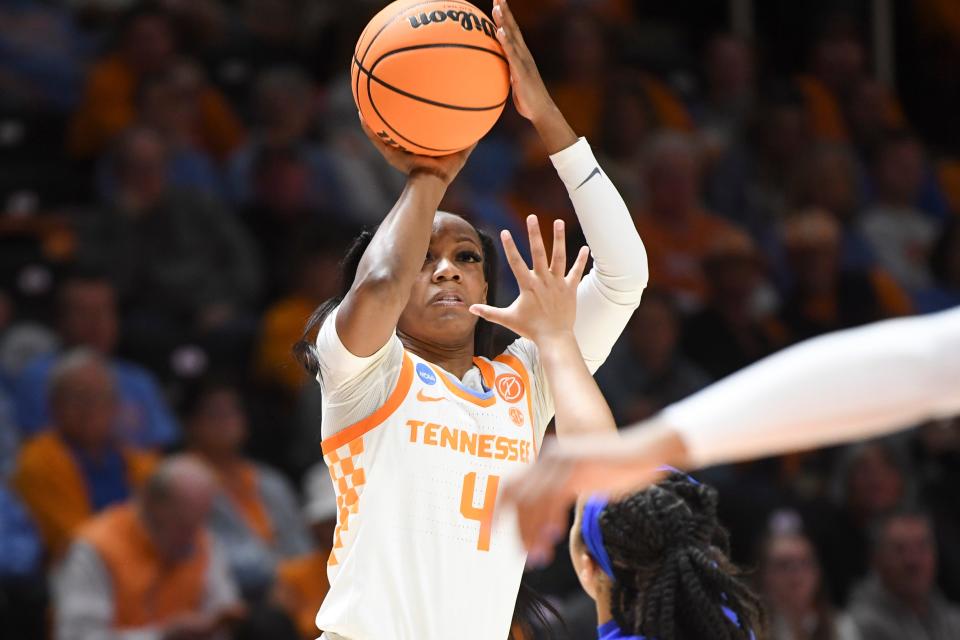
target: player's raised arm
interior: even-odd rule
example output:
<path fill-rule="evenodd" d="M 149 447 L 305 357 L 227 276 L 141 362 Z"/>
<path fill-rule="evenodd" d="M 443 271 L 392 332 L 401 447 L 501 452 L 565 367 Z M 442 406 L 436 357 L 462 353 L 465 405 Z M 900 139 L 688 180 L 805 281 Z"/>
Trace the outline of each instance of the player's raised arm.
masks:
<path fill-rule="evenodd" d="M 554 392 L 557 431 L 563 436 L 587 433 L 616 434 L 616 425 L 610 410 L 581 356 L 573 331 L 577 310 L 576 293 L 589 253 L 585 246 L 581 249 L 570 271 L 566 274 L 565 228 L 562 220 L 554 220 L 553 255 L 548 259 L 536 215 L 526 218 L 532 257 L 532 269 L 528 268 L 508 230 L 500 233 L 505 253 L 521 293 L 508 308 L 499 308 L 478 304 L 471 307 L 472 312 L 492 322 L 497 323 L 534 342 L 539 350 L 541 362 L 550 387 Z"/>
<path fill-rule="evenodd" d="M 566 518 L 567 507 L 581 491 L 637 489 L 656 477 L 656 467 L 665 463 L 690 469 L 823 446 L 878 435 L 932 418 L 960 413 L 960 308 L 926 316 L 890 320 L 815 338 L 775 354 L 665 409 L 661 414 L 624 432 L 622 440 L 615 444 L 591 438 L 570 439 L 546 451 L 538 464 L 505 487 L 504 497 L 518 504 L 522 536 L 528 548 L 543 551 L 551 546 L 545 534 Z"/>
<path fill-rule="evenodd" d="M 562 181 L 565 185 L 594 260 L 593 270 L 580 282 L 578 293 L 578 310 L 574 332 L 584 360 L 591 371 L 596 371 L 606 358 L 640 300 L 649 277 L 645 248 L 636 230 L 626 204 L 597 162 L 586 139 L 578 138 L 548 93 L 532 56 L 526 46 L 519 28 L 505 0 L 494 0 L 493 17 L 498 29 L 496 34 L 508 58 L 514 100 L 520 114 L 529 119 L 538 132 Z"/>
<path fill-rule="evenodd" d="M 429 246 L 435 213 L 449 185 L 463 166 L 473 147 L 448 156 L 430 157 L 416 155 L 401 151 L 382 142 L 370 129 L 363 125 L 365 131 L 373 144 L 393 167 L 407 175 L 406 185 L 397 202 L 380 225 L 360 261 L 353 284 L 340 305 L 336 319 L 336 330 L 344 346 L 355 356 L 367 357 L 379 350 L 395 332 L 398 320 L 408 300 L 413 283 L 422 266 Z"/>

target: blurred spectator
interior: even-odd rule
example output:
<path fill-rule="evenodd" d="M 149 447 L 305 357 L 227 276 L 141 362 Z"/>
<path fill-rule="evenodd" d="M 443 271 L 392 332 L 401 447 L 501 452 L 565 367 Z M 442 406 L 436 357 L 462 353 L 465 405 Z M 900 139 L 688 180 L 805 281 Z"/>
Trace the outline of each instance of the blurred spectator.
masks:
<path fill-rule="evenodd" d="M 836 501 L 840 511 L 825 517 L 817 534 L 825 566 L 830 568 L 827 578 L 830 588 L 829 593 L 840 602 L 846 602 L 850 587 L 868 572 L 868 530 L 877 518 L 893 511 L 913 498 L 912 472 L 908 464 L 888 441 L 876 441 L 851 447 L 838 464 Z"/>
<path fill-rule="evenodd" d="M 939 237 L 934 244 L 930 257 L 930 269 L 933 280 L 933 286 L 919 293 L 916 297 L 918 311 L 927 312 L 945 309 L 953 306 L 960 305 L 960 219 L 952 219 L 944 225 Z"/>
<path fill-rule="evenodd" d="M 80 271 L 65 277 L 58 290 L 58 326 L 62 350 L 85 346 L 108 360 L 116 387 L 118 407 L 116 411 L 114 433 L 125 444 L 142 448 L 160 448 L 170 446 L 179 439 L 179 428 L 156 381 L 148 371 L 136 364 L 113 357 L 117 342 L 119 326 L 116 293 L 112 284 L 105 276 Z M 28 435 L 35 434 L 49 426 L 50 417 L 49 388 L 51 373 L 61 353 L 51 353 L 32 360 L 14 382 L 17 418 L 21 430 Z"/>
<path fill-rule="evenodd" d="M 338 218 L 348 219 L 336 208 L 341 205 L 330 190 L 325 190 L 311 167 L 310 150 L 299 147 L 263 148 L 256 157 L 251 178 L 254 191 L 253 201 L 242 211 L 242 219 L 259 242 L 267 269 L 267 294 L 271 299 L 283 293 L 289 285 L 289 268 L 291 248 L 300 242 L 306 229 L 318 227 L 336 227 L 339 223 Z"/>
<path fill-rule="evenodd" d="M 865 74 L 866 52 L 854 18 L 848 15 L 838 14 L 832 16 L 823 32 L 813 44 L 811 49 L 810 72 L 797 78 L 796 83 L 804 95 L 814 135 L 821 139 L 834 142 L 844 142 L 850 140 L 850 133 L 844 118 L 843 105 L 847 94 Z M 887 128 L 904 125 L 902 112 L 895 97 L 886 90 L 881 111 L 882 117 Z"/>
<path fill-rule="evenodd" d="M 604 103 L 605 85 L 611 57 L 609 46 L 610 40 L 603 24 L 597 17 L 582 9 L 578 11 L 568 10 L 557 14 L 557 22 L 550 27 L 555 32 L 550 39 L 555 47 L 555 80 L 551 83 L 550 92 L 557 106 L 577 133 L 590 139 L 596 138 Z"/>
<path fill-rule="evenodd" d="M 876 260 L 871 248 L 857 224 L 861 206 L 859 185 L 860 181 L 859 170 L 855 158 L 847 146 L 824 143 L 815 146 L 806 154 L 796 175 L 792 203 L 794 210 L 809 208 L 819 209 L 832 215 L 840 225 L 842 267 L 850 269 L 866 269 L 875 266 Z"/>
<path fill-rule="evenodd" d="M 824 589 L 823 572 L 814 547 L 809 538 L 800 531 L 772 531 L 761 545 L 761 552 L 758 561 L 758 572 L 760 591 L 768 604 L 771 617 L 770 640 L 859 640 L 860 636 L 852 620 L 834 609 Z"/>
<path fill-rule="evenodd" d="M 783 332 L 763 304 L 763 262 L 751 238 L 740 230 L 724 228 L 709 239 L 701 264 L 707 285 L 706 306 L 686 321 L 682 344 L 685 355 L 714 378 L 721 378 L 738 370 L 773 352 L 785 342 Z"/>
<path fill-rule="evenodd" d="M 303 640 L 313 640 L 317 636 L 316 614 L 329 588 L 327 577 L 327 562 L 333 542 L 338 510 L 337 499 L 327 466 L 322 461 L 310 469 L 304 479 L 304 516 L 310 527 L 315 548 L 309 555 L 282 561 L 278 568 L 277 579 L 272 598 L 296 621 Z"/>
<path fill-rule="evenodd" d="M 841 229 L 834 218 L 824 211 L 812 209 L 796 214 L 788 219 L 783 226 L 783 240 L 793 281 L 786 293 L 780 315 L 792 338 L 799 340 L 842 328 L 847 328 L 882 319 L 911 313 L 912 306 L 908 296 L 885 272 L 879 270 L 843 269 L 841 257 Z"/>
<path fill-rule="evenodd" d="M 59 640 L 87 640 L 91 638 L 134 637 L 207 640 L 228 639 L 227 629 L 244 614 L 225 559 L 204 529 L 216 492 L 216 481 L 204 467 L 186 456 L 166 460 L 148 480 L 140 498 L 114 506 L 84 526 L 60 568 L 54 582 L 54 639 Z"/>
<path fill-rule="evenodd" d="M 623 72 L 614 79 L 606 95 L 600 127 L 598 155 L 605 172 L 629 205 L 640 207 L 645 201 L 645 189 L 643 171 L 643 153 L 648 135 L 656 126 L 655 115 L 639 76 L 631 72 Z"/>
<path fill-rule="evenodd" d="M 286 481 L 276 471 L 245 458 L 242 451 L 247 435 L 247 417 L 237 389 L 227 384 L 208 382 L 198 386 L 187 400 L 184 412 L 188 449 L 207 464 L 219 480 L 220 490 L 215 498 L 209 521 L 213 535 L 222 546 L 235 579 L 247 601 L 259 601 L 266 595 L 274 579 L 279 560 L 310 552 L 309 537 L 299 511 L 295 494 Z"/>
<path fill-rule="evenodd" d="M 55 365 L 50 375 L 50 400 L 53 428 L 25 443 L 19 455 L 11 483 L 32 514 L 43 537 L 46 548 L 54 559 L 61 555 L 80 526 L 91 516 L 109 506 L 127 499 L 152 470 L 155 460 L 153 456 L 124 449 L 118 443 L 112 426 L 117 408 L 116 386 L 108 364 L 100 355 L 87 349 L 79 349 L 66 353 Z"/>
<path fill-rule="evenodd" d="M 169 185 L 166 172 L 166 149 L 160 136 L 152 129 L 136 128 L 128 131 L 118 143 L 114 160 L 119 180 L 117 198 L 82 221 L 80 263 L 100 267 L 115 276 L 121 297 L 132 312 L 125 318 L 124 330 L 133 351 L 147 357 L 160 353 L 165 364 L 168 349 L 191 336 L 211 334 L 237 335 L 240 340 L 253 326 L 245 311 L 257 300 L 261 286 L 260 258 L 252 239 L 238 221 L 214 201 L 194 193 L 178 191 Z"/>
<path fill-rule="evenodd" d="M 46 631 L 46 580 L 42 570 L 43 547 L 34 523 L 16 495 L 6 485 L 5 476 L 0 476 L 0 539 L 3 543 L 0 547 L 0 617 L 3 621 L 5 638 L 12 640 L 30 640 L 43 637 Z"/>
<path fill-rule="evenodd" d="M 682 308 L 689 309 L 699 307 L 704 301 L 706 285 L 701 265 L 714 237 L 732 228 L 728 223 L 705 211 L 699 202 L 700 180 L 700 158 L 692 140 L 684 134 L 664 132 L 650 142 L 646 151 L 646 185 L 648 196 L 646 209 L 636 217 L 636 225 L 647 249 L 651 273 L 656 273 L 659 284 L 678 297 Z"/>
<path fill-rule="evenodd" d="M 231 196 L 238 206 L 248 206 L 264 196 L 277 197 L 278 193 L 264 194 L 258 193 L 257 170 L 261 155 L 276 150 L 287 150 L 303 159 L 307 169 L 306 184 L 301 188 L 303 201 L 300 206 L 313 209 L 326 206 L 333 202 L 340 202 L 334 160 L 328 151 L 311 140 L 315 121 L 318 116 L 319 95 L 308 75 L 294 67 L 277 67 L 265 70 L 257 78 L 252 101 L 256 124 L 249 141 L 232 156 L 229 167 Z"/>
<path fill-rule="evenodd" d="M 186 60 L 179 60 L 166 70 L 145 76 L 139 83 L 136 93 L 136 105 L 139 113 L 138 122 L 144 126 L 153 128 L 162 135 L 168 147 L 167 168 L 169 182 L 175 189 L 198 191 L 213 198 L 225 195 L 225 185 L 213 159 L 197 144 L 196 135 L 200 114 L 200 98 L 202 94 L 202 73 L 197 66 Z M 117 183 L 116 166 L 107 155 L 100 161 L 99 190 L 102 201 L 109 201 L 116 197 Z"/>
<path fill-rule="evenodd" d="M 7 392 L 5 387 L 0 383 L 0 480 L 7 478 L 12 468 L 20 445 L 21 435 L 15 420 L 15 407 L 12 396 Z"/>
<path fill-rule="evenodd" d="M 217 53 L 215 62 L 218 82 L 227 87 L 234 102 L 240 104 L 247 103 L 249 86 L 262 71 L 271 67 L 282 66 L 306 68 L 311 61 L 307 55 L 310 21 L 308 16 L 311 4 L 297 0 L 242 0 L 235 3 L 235 31 L 223 49 Z"/>
<path fill-rule="evenodd" d="M 357 111 L 352 95 L 349 73 L 343 73 L 327 85 L 326 110 L 323 126 L 329 148 L 337 169 L 337 180 L 344 197 L 350 205 L 358 224 L 379 224 L 396 201 L 396 196 L 403 188 L 403 174 L 390 167 L 356 124 L 358 120 Z M 468 162 L 465 172 L 471 166 Z"/>
<path fill-rule="evenodd" d="M 949 599 L 960 602 L 960 547 L 954 543 L 960 539 L 960 512 L 956 507 L 956 490 L 960 483 L 960 417 L 936 421 L 923 426 L 918 431 L 913 448 L 915 465 L 920 473 L 922 503 L 926 505 L 935 525 L 938 545 L 938 568 L 939 584 Z"/>
<path fill-rule="evenodd" d="M 680 333 L 679 312 L 669 296 L 656 290 L 646 290 L 642 303 L 631 318 L 621 344 L 624 348 L 615 350 L 608 363 L 597 372 L 597 379 L 617 419 L 618 424 L 625 424 L 641 420 L 655 413 L 664 407 L 685 397 L 705 386 L 710 380 L 706 373 L 681 354 L 678 348 Z"/>
<path fill-rule="evenodd" d="M 715 164 L 707 179 L 707 201 L 718 213 L 748 229 L 758 239 L 768 235 L 788 209 L 794 181 L 810 144 L 809 128 L 801 97 L 795 91 L 786 90 L 769 92 L 759 104 L 746 130 Z"/>
<path fill-rule="evenodd" d="M 702 102 L 692 110 L 700 130 L 713 154 L 726 149 L 741 136 L 752 113 L 755 97 L 755 64 L 753 51 L 749 43 L 732 33 L 721 33 L 713 36 L 707 43 L 704 58 L 705 92 Z"/>
<path fill-rule="evenodd" d="M 881 519 L 874 527 L 871 540 L 872 576 L 858 587 L 851 599 L 850 612 L 862 636 L 871 640 L 900 640 L 906 638 L 924 638 L 930 640 L 950 640 L 960 637 L 960 607 L 946 600 L 935 588 L 937 550 L 931 521 L 926 514 L 915 511 L 901 511 Z"/>
<path fill-rule="evenodd" d="M 152 5 L 146 4 L 132 9 L 120 24 L 117 46 L 92 67 L 89 73 L 80 106 L 74 115 L 67 145 L 73 155 L 86 158 L 94 155 L 105 147 L 119 133 L 136 120 L 135 98 L 138 84 L 146 76 L 167 71 L 179 62 L 177 38 L 168 14 Z M 196 134 L 200 145 L 219 160 L 225 159 L 241 142 L 243 133 L 241 125 L 222 96 L 212 87 L 205 84 L 200 88 L 199 104 L 200 112 Z"/>
<path fill-rule="evenodd" d="M 293 285 L 287 295 L 273 303 L 263 314 L 258 340 L 255 350 L 254 372 L 257 380 L 267 387 L 279 387 L 291 396 L 298 391 L 306 378 L 303 370 L 291 357 L 291 347 L 301 336 L 306 319 L 322 302 L 335 295 L 339 290 L 340 272 L 339 265 L 344 249 L 349 243 L 349 234 L 333 229 L 322 232 L 316 231 L 300 242 L 291 275 L 287 280 Z"/>
<path fill-rule="evenodd" d="M 929 254 L 937 232 L 936 224 L 931 217 L 914 207 L 924 178 L 924 151 L 919 141 L 908 133 L 896 133 L 888 136 L 878 144 L 872 164 L 876 192 L 876 202 L 862 215 L 861 228 L 880 264 L 894 276 L 900 284 L 913 292 L 929 286 L 931 279 L 928 267 Z"/>
<path fill-rule="evenodd" d="M 0 67 L 5 71 L 0 76 L 0 104 L 27 109 L 47 108 L 65 112 L 78 101 L 82 75 L 82 67 L 89 45 L 77 24 L 73 13 L 67 7 L 23 0 L 11 0 L 0 6 Z"/>

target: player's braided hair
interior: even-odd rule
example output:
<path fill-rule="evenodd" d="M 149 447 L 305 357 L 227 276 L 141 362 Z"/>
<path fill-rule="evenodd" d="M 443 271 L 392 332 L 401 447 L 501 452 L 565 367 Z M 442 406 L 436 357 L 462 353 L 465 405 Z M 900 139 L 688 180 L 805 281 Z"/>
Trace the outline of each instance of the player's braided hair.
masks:
<path fill-rule="evenodd" d="M 751 631 L 759 637 L 764 620 L 760 601 L 738 577 L 738 571 L 726 557 L 729 549 L 727 534 L 717 520 L 717 491 L 711 487 L 693 482 L 683 474 L 674 473 L 656 485 L 618 502 L 609 502 L 600 517 L 600 527 L 615 576 L 611 598 L 612 615 L 622 631 L 660 640 L 749 640 Z M 722 610 L 724 605 L 736 614 L 741 624 L 734 624 Z"/>
<path fill-rule="evenodd" d="M 313 378 L 319 373 L 319 366 L 313 346 L 317 331 L 325 319 L 342 301 L 352 286 L 362 257 L 369 245 L 376 231 L 376 227 L 362 231 L 350 244 L 340 264 L 341 275 L 340 294 L 325 301 L 313 312 L 308 320 L 301 338 L 293 347 L 294 356 Z M 480 239 L 483 256 L 483 270 L 487 286 L 487 300 L 493 302 L 497 297 L 498 271 L 498 256 L 495 244 L 491 236 L 479 228 L 474 227 Z M 474 341 L 474 354 L 491 358 L 496 355 L 493 351 L 496 326 L 480 317 L 476 327 Z"/>

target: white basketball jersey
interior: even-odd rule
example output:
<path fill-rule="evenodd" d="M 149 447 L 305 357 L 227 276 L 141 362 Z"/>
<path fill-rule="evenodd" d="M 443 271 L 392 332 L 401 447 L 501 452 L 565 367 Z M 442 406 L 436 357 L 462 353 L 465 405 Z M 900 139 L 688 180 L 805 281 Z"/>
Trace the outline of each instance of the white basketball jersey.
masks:
<path fill-rule="evenodd" d="M 352 640 L 503 640 L 507 639 L 525 560 L 512 510 L 496 510 L 497 495 L 505 477 L 534 462 L 539 444 L 534 424 L 529 373 L 520 359 L 505 353 L 493 361 L 475 357 L 487 390 L 481 393 L 463 386 L 455 376 L 406 351 L 398 382 L 385 404 L 370 416 L 324 440 L 321 446 L 337 492 L 338 522 L 328 568 L 330 590 L 316 618 L 319 629 Z"/>

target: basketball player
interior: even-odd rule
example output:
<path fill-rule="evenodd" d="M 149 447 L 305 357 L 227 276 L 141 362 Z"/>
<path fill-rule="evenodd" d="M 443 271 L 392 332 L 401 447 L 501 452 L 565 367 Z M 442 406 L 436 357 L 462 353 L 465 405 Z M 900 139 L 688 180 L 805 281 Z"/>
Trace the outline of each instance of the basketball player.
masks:
<path fill-rule="evenodd" d="M 549 449 L 536 466 L 510 481 L 503 497 L 517 505 L 523 539 L 534 563 L 547 561 L 558 527 L 566 523 L 568 507 L 580 492 L 631 490 L 648 484 L 661 475 L 657 468 L 664 463 L 690 469 L 830 445 L 884 433 L 926 420 L 960 413 L 960 307 L 926 316 L 889 320 L 812 339 L 771 356 L 666 409 L 657 416 L 622 433 L 620 438 L 570 438 Z"/>
<path fill-rule="evenodd" d="M 727 534 L 717 519 L 717 490 L 675 471 L 656 484 L 616 501 L 597 496 L 581 501 L 570 535 L 570 556 L 582 587 L 596 603 L 599 640 L 679 640 L 748 640 L 765 625 L 759 600 L 739 577 L 738 569 L 730 562 Z"/>
<path fill-rule="evenodd" d="M 471 305 L 493 301 L 495 254 L 492 243 L 460 216 L 435 211 L 446 189 L 468 157 L 469 150 L 448 157 L 428 158 L 400 152 L 370 137 L 387 161 L 408 176 L 405 191 L 374 234 L 363 234 L 347 254 L 345 295 L 319 307 L 305 330 L 312 340 L 297 350 L 323 388 L 322 448 L 338 494 L 338 523 L 329 562 L 330 591 L 316 618 L 327 639 L 502 639 L 508 636 L 525 559 L 512 517 L 493 517 L 501 479 L 534 462 L 547 424 L 554 412 L 550 371 L 558 353 L 582 360 L 591 371 L 600 366 L 638 303 L 648 278 L 645 251 L 621 197 L 597 164 L 585 140 L 578 139 L 549 96 L 506 3 L 498 0 L 493 9 L 498 38 L 507 54 L 516 108 L 535 126 L 570 197 L 594 257 L 594 268 L 574 289 L 557 254 L 564 244 L 562 227 L 555 229 L 554 259 L 549 265 L 535 218 L 528 219 L 534 268 L 531 279 L 520 277 L 521 296 L 504 314 L 521 319 L 520 338 L 494 359 L 485 343 L 491 325 L 470 312 Z M 555 308 L 536 314 L 530 310 L 566 296 L 575 297 L 576 320 Z M 555 330 L 561 319 L 572 327 L 575 349 L 557 347 Z M 558 424 L 560 438 L 594 427 L 587 419 Z"/>
<path fill-rule="evenodd" d="M 609 501 L 599 494 L 581 501 L 570 537 L 570 555 L 582 587 L 596 601 L 600 640 L 676 640 L 718 640 L 751 639 L 765 624 L 758 599 L 738 577 L 738 571 L 729 560 L 728 538 L 717 519 L 717 491 L 671 468 L 669 475 L 657 484 L 618 501 Z M 471 311 L 524 335 L 531 335 L 530 319 L 549 313 L 558 317 L 552 338 L 535 338 L 542 350 L 545 373 L 551 388 L 565 391 L 555 394 L 556 422 L 559 430 L 578 420 L 595 424 L 597 434 L 616 434 L 615 422 L 607 404 L 583 361 L 577 355 L 577 345 L 562 317 L 573 312 L 561 297 L 550 301 L 548 288 L 537 285 L 536 269 L 531 276 L 507 233 L 503 232 L 504 249 L 522 291 L 543 290 L 541 294 L 523 298 L 506 310 L 476 304 Z M 563 254 L 552 263 L 563 263 Z M 578 264 L 571 275 L 576 278 Z"/>

